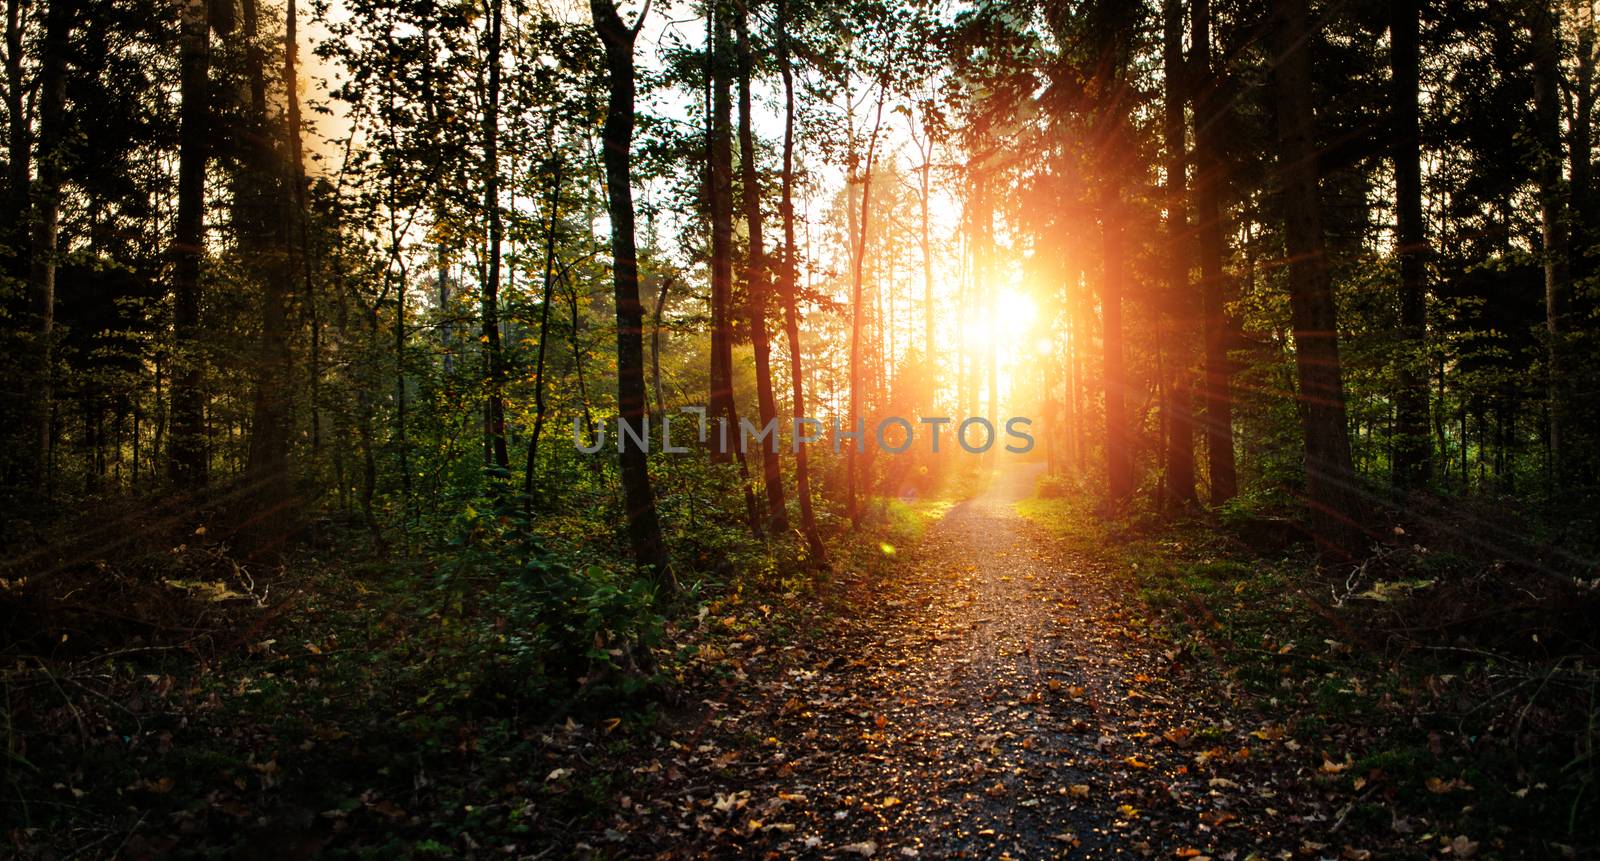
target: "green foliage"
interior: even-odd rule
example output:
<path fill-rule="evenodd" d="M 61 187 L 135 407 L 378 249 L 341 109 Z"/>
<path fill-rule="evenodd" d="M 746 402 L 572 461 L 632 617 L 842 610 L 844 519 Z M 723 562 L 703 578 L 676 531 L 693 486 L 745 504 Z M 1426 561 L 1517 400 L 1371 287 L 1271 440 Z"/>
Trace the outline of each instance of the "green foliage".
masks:
<path fill-rule="evenodd" d="M 664 619 L 657 606 L 655 585 L 630 571 L 561 558 L 546 550 L 519 512 L 484 514 L 470 507 L 457 521 L 458 534 L 441 552 L 440 574 L 431 582 L 435 602 L 444 605 L 470 597 L 479 609 L 465 622 L 472 627 L 467 647 L 490 675 L 489 684 L 496 697 L 532 702 L 545 695 L 610 697 L 640 693 L 649 683 L 650 651 L 661 644 Z"/>

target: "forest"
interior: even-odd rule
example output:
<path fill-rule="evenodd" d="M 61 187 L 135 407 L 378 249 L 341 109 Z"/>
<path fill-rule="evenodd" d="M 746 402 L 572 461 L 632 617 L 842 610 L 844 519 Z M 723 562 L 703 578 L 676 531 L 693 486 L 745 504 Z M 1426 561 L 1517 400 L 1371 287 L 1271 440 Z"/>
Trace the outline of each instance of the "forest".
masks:
<path fill-rule="evenodd" d="M 940 858 L 1427 859 L 1600 857 L 1600 202 L 1595 0 L 352 0 L 6 0 L 0 271 L 0 853 L 15 858 Z"/>

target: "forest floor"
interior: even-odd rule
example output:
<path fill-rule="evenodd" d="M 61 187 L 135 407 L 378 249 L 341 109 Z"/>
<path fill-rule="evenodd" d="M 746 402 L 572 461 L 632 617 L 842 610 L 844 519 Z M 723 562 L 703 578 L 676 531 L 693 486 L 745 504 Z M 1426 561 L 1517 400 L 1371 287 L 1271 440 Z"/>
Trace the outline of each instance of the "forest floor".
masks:
<path fill-rule="evenodd" d="M 837 858 L 1144 858 L 1295 859 L 1586 857 L 1595 849 L 1592 665 L 1582 658 L 1391 646 L 1353 596 L 1336 612 L 1311 593 L 1325 588 L 1301 550 L 1272 556 L 1232 546 L 1215 523 L 1145 527 L 1104 522 L 1085 497 L 1037 498 L 1037 468 L 1001 472 L 968 498 L 888 502 L 887 531 L 840 545 L 832 575 L 738 586 L 698 598 L 700 610 L 668 624 L 657 699 L 573 701 L 562 706 L 519 700 L 489 663 L 514 644 L 515 630 L 472 598 L 482 581 L 452 582 L 425 559 L 303 561 L 278 573 L 272 595 L 212 590 L 196 600 L 211 613 L 180 646 L 124 646 L 88 655 L 17 655 L 4 670 L 3 838 L 17 857 Z M 1374 584 L 1366 604 L 1390 613 L 1446 602 L 1413 579 L 1405 587 Z M 160 587 L 177 594 L 226 575 L 198 572 Z M 123 583 L 134 575 L 113 566 L 96 575 Z"/>
<path fill-rule="evenodd" d="M 842 581 L 844 613 L 831 618 L 822 635 L 784 648 L 778 657 L 713 694 L 635 774 L 639 782 L 592 847 L 603 854 L 658 857 L 989 858 L 1369 858 L 1576 857 L 1584 850 L 1560 842 L 1565 807 L 1536 776 L 1534 749 L 1496 761 L 1500 742 L 1472 736 L 1451 708 L 1472 696 L 1420 661 L 1401 670 L 1351 650 L 1357 631 L 1303 612 L 1309 599 L 1287 582 L 1237 563 L 1186 565 L 1181 532 L 1152 542 L 1111 535 L 1081 501 L 1033 499 L 1038 471 L 1027 467 L 996 475 L 986 490 L 943 511 L 888 571 Z M 1542 821 L 1532 813 L 1539 802 L 1558 811 Z"/>
<path fill-rule="evenodd" d="M 1355 833 L 1318 787 L 1344 768 L 1300 748 L 1280 726 L 1231 702 L 1232 683 L 1192 660 L 1154 627 L 1127 571 L 1112 571 L 1113 558 L 1056 538 L 1018 513 L 1015 504 L 1033 495 L 1038 471 L 1022 469 L 1000 474 L 982 494 L 957 504 L 930 526 L 890 581 L 854 582 L 853 612 L 799 663 L 705 704 L 704 721 L 676 741 L 653 789 L 633 798 L 607 834 L 623 853 L 678 857 L 739 854 L 969 858 L 1274 856 L 1367 857 L 1369 837 Z"/>

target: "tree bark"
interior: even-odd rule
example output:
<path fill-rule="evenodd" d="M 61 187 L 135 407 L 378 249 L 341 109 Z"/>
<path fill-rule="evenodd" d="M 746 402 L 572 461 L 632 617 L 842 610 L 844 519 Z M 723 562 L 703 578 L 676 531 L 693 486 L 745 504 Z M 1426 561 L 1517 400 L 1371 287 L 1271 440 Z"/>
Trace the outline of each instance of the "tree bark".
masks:
<path fill-rule="evenodd" d="M 784 249 L 779 275 L 779 290 L 784 307 L 785 334 L 789 352 L 792 394 L 792 417 L 797 420 L 806 417 L 806 404 L 802 352 L 798 328 L 799 318 L 796 290 L 797 246 L 795 233 L 793 195 L 794 132 L 794 83 L 787 36 L 787 0 L 777 0 L 778 57 L 784 88 L 784 132 L 780 203 L 780 215 L 783 223 Z M 820 565 L 826 565 L 826 551 L 816 524 L 811 496 L 807 448 L 804 444 L 795 445 L 796 492 L 798 496 L 803 528 L 813 559 Z"/>
<path fill-rule="evenodd" d="M 1231 327 L 1226 308 L 1228 283 L 1223 264 L 1227 253 L 1221 193 L 1228 181 L 1227 166 L 1222 157 L 1222 122 L 1227 112 L 1226 74 L 1213 66 L 1210 43 L 1210 0 L 1192 0 L 1192 39 L 1194 88 L 1196 228 L 1199 242 L 1204 343 L 1203 408 L 1202 428 L 1206 441 L 1211 505 L 1222 505 L 1238 493 L 1232 423 L 1233 401 L 1231 380 L 1233 368 L 1228 352 Z"/>
<path fill-rule="evenodd" d="M 735 25 L 739 60 L 739 133 L 742 191 L 749 245 L 747 267 L 748 315 L 754 355 L 758 402 L 758 418 L 763 428 L 775 421 L 777 415 L 771 369 L 771 347 L 767 324 L 769 273 L 763 235 L 760 186 L 755 164 L 755 142 L 752 128 L 751 83 L 754 61 L 748 30 L 748 4 L 754 0 L 740 0 L 736 5 Z M 789 526 L 777 444 L 781 434 L 769 445 L 763 445 L 760 452 L 770 525 L 774 531 L 787 531 Z"/>
<path fill-rule="evenodd" d="M 1301 420 L 1305 444 L 1306 488 L 1313 534 L 1325 556 L 1350 559 L 1362 552 L 1361 509 L 1348 436 L 1337 332 L 1337 310 L 1327 264 L 1314 134 L 1315 120 L 1312 104 L 1310 43 L 1315 36 L 1308 19 L 1306 0 L 1275 0 L 1277 65 L 1274 70 L 1282 205 Z"/>
<path fill-rule="evenodd" d="M 617 325 L 619 430 L 619 458 L 630 540 L 635 559 L 640 566 L 652 569 L 660 585 L 672 584 L 648 475 L 647 452 L 627 440 L 619 427 L 624 422 L 642 437 L 647 432 L 642 339 L 643 311 L 639 296 L 631 178 L 631 143 L 634 126 L 635 79 L 633 53 L 638 27 L 625 26 L 612 0 L 590 0 L 592 20 L 606 52 L 609 96 L 602 138 L 612 239 L 613 279 Z"/>
<path fill-rule="evenodd" d="M 173 335 L 175 350 L 171 396 L 171 429 L 169 445 L 169 475 L 179 488 L 196 488 L 205 485 L 207 468 L 203 421 L 203 361 L 199 345 L 200 268 L 204 239 L 204 192 L 210 135 L 209 28 L 206 0 L 186 0 L 182 10 L 180 46 L 180 76 L 178 208 L 171 254 L 173 259 L 174 287 Z"/>

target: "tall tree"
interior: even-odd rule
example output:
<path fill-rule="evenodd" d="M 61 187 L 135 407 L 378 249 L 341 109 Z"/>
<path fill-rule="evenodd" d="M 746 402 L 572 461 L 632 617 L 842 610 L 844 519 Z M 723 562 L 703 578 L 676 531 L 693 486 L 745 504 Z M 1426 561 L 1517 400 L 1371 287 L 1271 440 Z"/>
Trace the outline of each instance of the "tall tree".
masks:
<path fill-rule="evenodd" d="M 1109 502 L 1113 510 L 1125 504 L 1133 495 L 1135 480 L 1131 431 L 1125 403 L 1128 384 L 1124 363 L 1123 299 L 1127 289 L 1128 264 L 1125 231 L 1128 204 L 1123 198 L 1122 185 L 1133 172 L 1129 148 L 1133 138 L 1127 120 L 1133 96 L 1130 74 L 1133 34 L 1136 24 L 1131 11 L 1113 2 L 1095 6 L 1094 74 L 1100 95 L 1096 115 L 1102 155 L 1097 165 L 1100 172 L 1099 211 L 1102 240 L 1102 358 L 1105 436 Z"/>
<path fill-rule="evenodd" d="M 1192 0 L 1192 72 L 1198 85 L 1192 90 L 1195 130 L 1194 179 L 1204 341 L 1203 430 L 1206 441 L 1211 504 L 1222 505 L 1238 493 L 1233 433 L 1232 363 L 1228 348 L 1231 337 L 1231 326 L 1226 308 L 1228 284 L 1223 262 L 1227 253 L 1221 194 L 1227 183 L 1227 164 L 1221 155 L 1225 145 L 1223 123 L 1229 104 L 1229 73 L 1212 62 L 1210 0 Z"/>
<path fill-rule="evenodd" d="M 712 419 L 719 427 L 713 430 L 711 451 L 713 462 L 730 462 L 737 447 L 738 421 L 733 389 L 732 349 L 733 333 L 732 298 L 733 276 L 732 228 L 733 224 L 731 99 L 732 77 L 730 64 L 729 27 L 723 0 L 709 0 L 709 69 L 711 81 L 711 113 L 708 119 L 708 211 L 710 220 L 711 338 L 709 409 Z"/>
<path fill-rule="evenodd" d="M 1187 166 L 1185 132 L 1186 90 L 1188 86 L 1187 64 L 1183 52 L 1184 17 L 1180 0 L 1163 0 L 1163 44 L 1164 102 L 1163 145 L 1166 157 L 1166 183 L 1165 190 L 1169 292 L 1166 303 L 1173 337 L 1166 342 L 1171 350 L 1173 371 L 1169 373 L 1167 390 L 1168 422 L 1165 483 L 1169 500 L 1182 504 L 1196 503 L 1193 427 L 1189 378 L 1190 358 L 1187 350 L 1181 349 L 1179 333 L 1187 328 L 1193 304 L 1189 282 L 1191 237 L 1187 220 Z"/>
<path fill-rule="evenodd" d="M 755 164 L 755 140 L 752 125 L 751 82 L 755 65 L 748 24 L 748 5 L 754 0 L 740 0 L 736 3 L 735 24 L 739 61 L 738 106 L 742 196 L 747 226 L 748 246 L 746 283 L 748 316 L 754 355 L 758 402 L 758 417 L 763 427 L 776 421 L 777 414 L 771 368 L 771 347 L 767 324 L 767 312 L 770 277 L 763 237 L 760 184 Z M 775 531 L 788 531 L 788 518 L 777 445 L 781 435 L 775 432 L 772 444 L 762 446 L 761 455 L 770 524 Z"/>
<path fill-rule="evenodd" d="M 778 275 L 778 286 L 784 310 L 784 323 L 791 379 L 792 416 L 797 432 L 799 420 L 807 417 L 803 359 L 799 331 L 799 314 L 796 293 L 797 248 L 793 196 L 794 174 L 794 125 L 795 117 L 794 78 L 788 39 L 788 0 L 777 0 L 778 60 L 784 88 L 784 130 L 780 198 L 780 215 L 783 227 L 783 253 Z M 807 449 L 806 445 L 795 445 L 796 492 L 799 500 L 803 528 L 812 557 L 820 564 L 826 564 L 826 552 L 816 523 L 811 495 Z"/>
<path fill-rule="evenodd" d="M 178 487 L 191 488 L 204 485 L 207 478 L 207 459 L 204 429 L 203 358 L 200 354 L 200 266 L 204 242 L 205 184 L 210 142 L 209 19 L 207 0 L 186 0 L 182 8 L 180 46 L 180 77 L 178 207 L 171 253 L 173 258 L 173 333 L 176 352 L 171 393 L 171 434 L 169 446 L 169 475 Z"/>
<path fill-rule="evenodd" d="M 645 14 L 631 27 L 623 22 L 612 0 L 590 0 L 592 21 L 606 52 L 609 96 L 602 138 L 612 242 L 614 296 L 617 324 L 619 439 L 619 460 L 633 558 L 642 566 L 652 568 L 659 582 L 668 583 L 670 575 L 651 488 L 646 450 L 628 439 L 621 426 L 625 424 L 642 439 L 647 434 L 647 408 L 643 363 L 643 308 L 639 296 L 638 265 L 634 229 L 635 217 L 631 186 L 631 147 L 634 125 L 635 77 L 634 44 Z"/>
<path fill-rule="evenodd" d="M 1310 44 L 1317 36 L 1309 20 L 1306 0 L 1274 0 L 1276 65 L 1273 71 L 1278 138 L 1278 162 L 1291 317 L 1294 338 L 1300 417 L 1304 439 L 1307 501 L 1316 542 L 1326 555 L 1349 558 L 1362 551 L 1359 492 L 1351 457 L 1337 331 L 1337 312 L 1327 263 L 1312 100 Z"/>
<path fill-rule="evenodd" d="M 923 352 L 931 372 L 938 367 L 935 338 L 936 329 L 935 280 L 930 224 L 931 181 L 933 164 L 934 132 L 929 119 L 931 105 L 924 105 L 922 127 L 919 134 L 916 121 L 908 117 L 910 135 L 923 162 L 915 169 L 918 175 L 919 233 L 918 237 L 923 267 L 924 285 L 924 337 Z"/>
<path fill-rule="evenodd" d="M 855 177 L 847 177 L 847 182 L 858 182 L 861 187 L 860 207 L 851 266 L 851 330 L 849 360 L 849 399 L 848 420 L 852 431 L 865 421 L 862 411 L 862 395 L 866 383 L 862 378 L 863 345 L 862 340 L 862 322 L 866 310 L 863 301 L 864 267 L 867 250 L 873 172 L 876 154 L 876 146 L 881 127 L 882 113 L 887 93 L 888 79 L 886 70 L 879 75 L 879 89 L 874 122 L 869 139 L 863 167 L 851 163 L 850 170 L 856 172 Z M 858 515 L 858 445 L 852 443 L 846 457 L 847 513 L 854 523 Z"/>
<path fill-rule="evenodd" d="M 1418 99 L 1419 88 L 1421 0 L 1397 0 L 1391 3 L 1391 107 L 1396 195 L 1397 242 L 1400 265 L 1400 332 L 1403 343 L 1397 370 L 1395 480 L 1400 487 L 1418 487 L 1425 483 L 1429 473 L 1428 384 L 1421 355 L 1425 333 L 1425 286 L 1427 249 L 1422 209 L 1421 153 Z"/>
<path fill-rule="evenodd" d="M 499 321 L 501 260 L 503 232 L 499 179 L 499 112 L 501 96 L 502 0 L 488 0 L 488 26 L 486 44 L 487 81 L 482 122 L 484 189 L 484 207 L 488 224 L 488 246 L 487 274 L 482 293 L 482 335 L 487 359 L 485 413 L 486 452 L 491 466 L 502 472 L 509 469 L 504 410 L 505 369 Z"/>
<path fill-rule="evenodd" d="M 259 11 L 255 0 L 242 0 L 238 30 L 246 65 L 247 102 L 234 112 L 238 123 L 239 166 L 234 178 L 234 229 L 246 260 L 260 273 L 261 327 L 253 369 L 255 377 L 252 401 L 252 430 L 246 462 L 259 508 L 269 515 L 277 513 L 287 500 L 289 489 L 287 461 L 291 423 L 291 352 L 289 342 L 288 297 L 293 274 L 289 266 L 288 210 L 284 205 L 284 182 L 288 177 L 268 116 L 265 58 L 259 39 Z"/>
<path fill-rule="evenodd" d="M 0 217 L 6 219 L 0 225 L 4 232 L 0 237 L 0 251 L 6 255 L 6 273 L 20 279 L 27 273 L 26 256 L 28 242 L 26 234 L 31 174 L 31 131 L 27 110 L 27 88 L 24 50 L 27 0 L 6 0 L 6 87 L 7 133 L 7 172 L 6 205 Z"/>
<path fill-rule="evenodd" d="M 1125 404 L 1127 381 L 1124 365 L 1122 310 L 1125 282 L 1126 256 L 1123 232 L 1123 204 L 1119 190 L 1108 180 L 1101 192 L 1100 211 L 1102 234 L 1102 357 L 1104 382 L 1105 438 L 1109 501 L 1113 508 L 1123 505 L 1132 497 L 1135 479 L 1130 432 Z"/>
<path fill-rule="evenodd" d="M 41 45 L 39 92 L 38 177 L 31 196 L 33 224 L 30 288 L 37 365 L 29 376 L 34 393 L 27 408 L 33 425 L 31 467 L 36 488 L 42 490 L 48 482 L 54 366 L 56 283 L 61 194 L 67 152 L 64 146 L 69 39 L 76 11 L 74 0 L 57 0 L 46 7 L 44 38 Z"/>
<path fill-rule="evenodd" d="M 307 204 L 307 184 L 298 73 L 298 0 L 288 0 L 285 4 L 284 62 L 283 73 L 286 106 L 285 135 L 288 149 L 287 178 L 293 204 L 289 225 L 292 236 L 288 246 L 292 263 L 286 267 L 291 274 L 298 264 L 302 285 L 302 301 L 307 313 L 310 330 L 309 369 L 309 426 L 313 465 L 321 447 L 321 367 L 322 327 L 315 287 L 311 244 L 310 215 Z"/>
<path fill-rule="evenodd" d="M 1564 395 L 1563 316 L 1567 287 L 1566 216 L 1561 179 L 1562 154 L 1561 139 L 1561 47 L 1558 12 L 1552 0 L 1530 0 L 1529 23 L 1533 41 L 1533 60 L 1537 157 L 1537 175 L 1540 210 L 1546 320 L 1548 399 L 1548 436 L 1552 473 L 1556 485 L 1564 482 L 1562 458 L 1566 406 Z"/>

